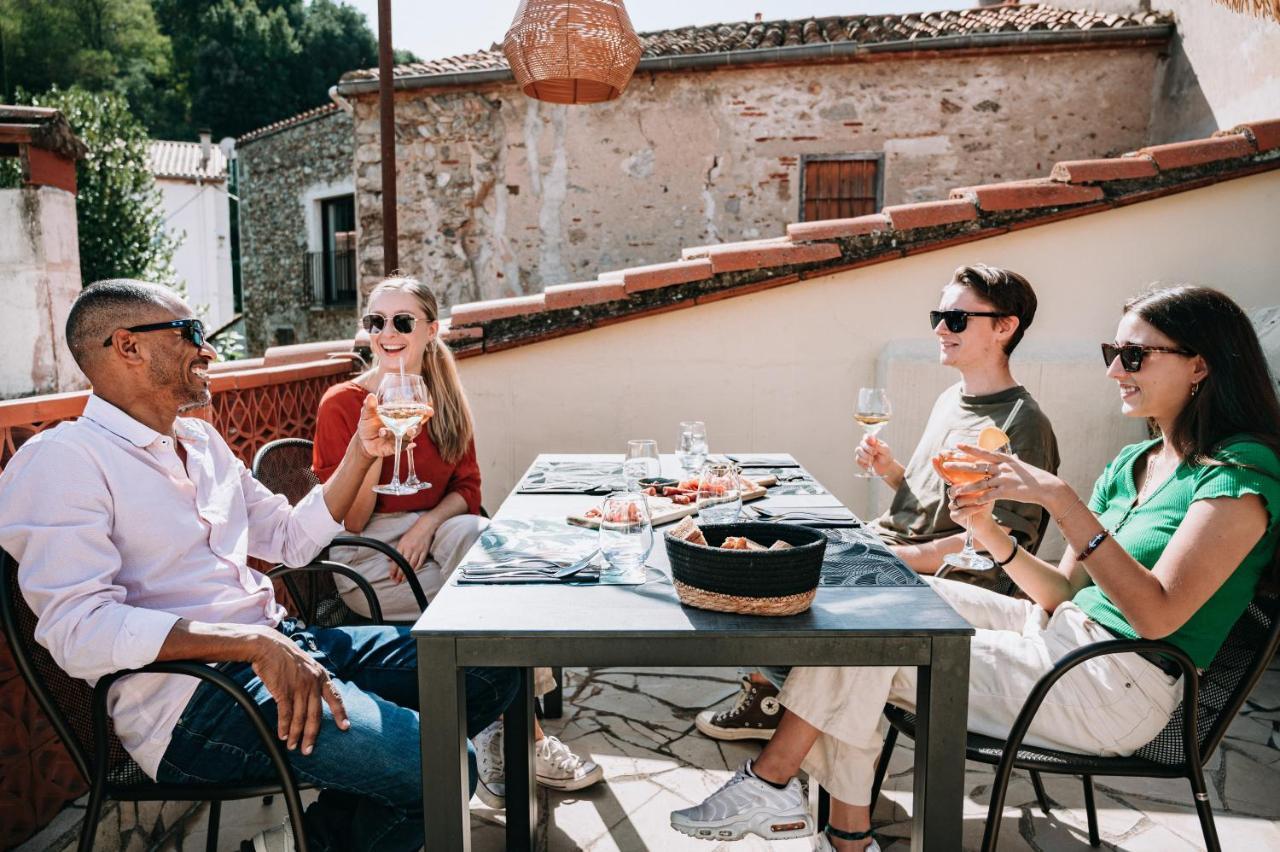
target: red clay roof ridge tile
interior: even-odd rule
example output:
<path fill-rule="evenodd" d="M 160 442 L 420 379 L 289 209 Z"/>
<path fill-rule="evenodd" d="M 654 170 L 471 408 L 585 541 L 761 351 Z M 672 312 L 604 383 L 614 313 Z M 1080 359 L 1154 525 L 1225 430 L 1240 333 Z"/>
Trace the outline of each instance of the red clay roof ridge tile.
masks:
<path fill-rule="evenodd" d="M 951 199 L 972 201 L 981 212 L 993 212 L 1065 206 L 1099 201 L 1104 198 L 1103 190 L 1096 186 L 1083 186 L 1058 182 L 1054 180 L 1036 179 L 965 187 L 953 189 L 950 194 Z"/>
<path fill-rule="evenodd" d="M 889 206 L 884 211 L 895 230 L 903 231 L 968 222 L 978 221 L 978 212 L 976 206 L 970 199 L 953 199 L 921 202 Z"/>
<path fill-rule="evenodd" d="M 885 231 L 892 227 L 889 217 L 884 213 L 875 213 L 851 218 L 813 221 L 794 223 L 787 226 L 787 235 L 792 240 L 798 242 L 862 236 L 879 231 Z"/>
<path fill-rule="evenodd" d="M 496 299 L 454 305 L 451 312 L 452 328 L 469 325 L 475 325 L 494 320 L 503 319 L 541 312 L 545 309 L 545 297 L 543 292 L 531 295 Z"/>

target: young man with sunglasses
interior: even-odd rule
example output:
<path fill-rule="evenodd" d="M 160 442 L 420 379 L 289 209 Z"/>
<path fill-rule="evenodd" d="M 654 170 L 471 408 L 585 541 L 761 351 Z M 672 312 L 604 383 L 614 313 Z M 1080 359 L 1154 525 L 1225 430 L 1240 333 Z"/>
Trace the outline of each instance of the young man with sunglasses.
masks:
<path fill-rule="evenodd" d="M 960 372 L 961 380 L 942 393 L 935 403 L 918 445 L 905 465 L 897 460 L 887 443 L 866 435 L 855 450 L 855 462 L 881 476 L 895 492 L 889 509 L 870 525 L 903 561 L 921 574 L 936 574 L 947 555 L 962 550 L 965 531 L 952 519 L 948 507 L 947 486 L 931 463 L 940 450 L 964 441 L 973 445 L 984 426 L 999 426 L 1008 433 L 1014 454 L 1036 466 L 1055 472 L 1059 462 L 1056 440 L 1051 424 L 1032 397 L 1013 377 L 1008 360 L 1034 319 L 1038 299 L 1027 280 L 1013 271 L 978 265 L 960 267 L 943 289 L 937 309 L 929 312 L 928 321 L 939 344 L 939 362 Z M 737 703 L 723 712 L 703 711 L 696 719 L 697 728 L 714 739 L 770 739 L 781 715 L 777 686 L 760 673 L 745 677 Z M 1039 505 L 1000 502 L 994 512 L 1001 525 L 1032 553 L 1037 548 L 1048 517 Z M 1001 566 L 984 571 L 949 569 L 947 577 L 1004 592 L 1011 585 Z M 775 680 L 785 677 L 784 669 L 769 672 Z"/>
<path fill-rule="evenodd" d="M 22 445 L 0 476 L 0 546 L 19 563 L 19 588 L 37 617 L 36 638 L 70 676 L 92 682 L 110 673 L 168 659 L 213 662 L 244 690 L 281 741 L 298 780 L 322 790 L 304 816 L 310 848 L 324 850 L 417 850 L 424 843 L 415 644 L 404 627 L 310 627 L 286 616 L 269 579 L 248 567 L 247 557 L 305 566 L 343 529 L 342 520 L 363 488 L 367 472 L 395 450 L 369 396 L 334 473 L 294 506 L 256 481 L 209 422 L 183 414 L 210 404 L 208 367 L 217 357 L 188 306 L 162 286 L 114 279 L 84 288 L 68 315 L 65 340 L 93 389 L 81 417 L 40 433 Z M 256 781 L 273 777 L 272 765 L 254 727 L 230 694 L 186 676 L 146 674 L 123 678 L 108 695 L 114 731 L 143 772 L 160 783 L 181 784 Z M 500 715 L 516 694 L 517 674 L 511 669 L 471 669 L 466 672 L 468 730 L 474 736 Z M 253 839 L 252 849 L 293 850 L 288 829 L 279 826 Z"/>

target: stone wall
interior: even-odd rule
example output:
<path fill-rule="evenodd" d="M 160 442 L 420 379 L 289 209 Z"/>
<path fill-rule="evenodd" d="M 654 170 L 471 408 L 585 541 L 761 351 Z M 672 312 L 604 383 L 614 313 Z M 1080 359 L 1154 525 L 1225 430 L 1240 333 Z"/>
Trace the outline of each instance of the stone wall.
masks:
<path fill-rule="evenodd" d="M 319 250 L 319 201 L 324 198 L 353 192 L 353 143 L 351 115 L 339 109 L 239 144 L 238 150 L 242 290 L 248 354 L 259 355 L 270 345 L 349 337 L 356 329 L 356 308 L 315 308 L 304 278 L 304 253 Z"/>
<path fill-rule="evenodd" d="M 682 247 L 775 235 L 800 216 L 800 170 L 803 155 L 868 153 L 884 155 L 884 205 L 943 198 L 953 186 L 1039 176 L 1056 160 L 1102 156 L 1135 149 L 1148 141 L 1152 98 L 1161 61 L 1155 47 L 914 59 L 639 75 L 619 101 L 588 107 L 557 107 L 527 99 L 511 84 L 475 91 L 408 90 L 396 94 L 400 267 L 435 282 L 445 304 L 535 292 L 549 285 L 594 278 L 599 270 L 678 259 Z M 367 292 L 381 272 L 381 210 L 377 100 L 366 94 L 354 102 L 361 286 Z"/>
<path fill-rule="evenodd" d="M 66 316 L 81 288 L 75 194 L 49 185 L 28 187 L 0 190 L 0 339 L 4 340 L 7 357 L 0 361 L 0 399 L 86 388 L 86 383 L 64 342 Z"/>

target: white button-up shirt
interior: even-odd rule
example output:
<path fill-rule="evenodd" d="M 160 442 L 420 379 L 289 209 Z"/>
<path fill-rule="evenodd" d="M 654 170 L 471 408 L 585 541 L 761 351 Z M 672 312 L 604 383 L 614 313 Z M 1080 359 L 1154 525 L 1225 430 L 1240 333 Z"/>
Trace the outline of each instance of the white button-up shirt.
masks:
<path fill-rule="evenodd" d="M 185 468 L 169 436 L 160 434 L 94 394 L 88 401 L 82 417 L 35 435 L 15 455 L 0 477 L 0 546 L 18 561 L 20 589 L 38 619 L 35 637 L 69 675 L 92 682 L 109 673 L 153 663 L 176 621 L 276 626 L 285 615 L 267 578 L 246 566 L 246 556 L 293 565 L 307 564 L 343 528 L 331 516 L 317 487 L 294 508 L 258 483 L 208 422 L 180 417 L 174 429 L 186 452 Z M 149 674 L 124 678 L 112 688 L 108 703 L 117 735 L 141 768 L 154 778 L 177 721 L 199 683 L 188 676 Z"/>

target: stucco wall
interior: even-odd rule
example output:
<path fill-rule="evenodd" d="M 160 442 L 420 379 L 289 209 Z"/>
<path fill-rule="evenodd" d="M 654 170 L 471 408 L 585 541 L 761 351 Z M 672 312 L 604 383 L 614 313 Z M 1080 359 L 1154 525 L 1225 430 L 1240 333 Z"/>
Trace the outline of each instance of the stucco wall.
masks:
<path fill-rule="evenodd" d="M 1153 48 L 889 61 L 640 75 L 617 102 L 589 107 L 561 108 L 527 99 L 510 85 L 479 92 L 406 91 L 396 96 L 401 267 L 424 274 L 440 287 L 446 304 L 539 291 L 545 286 L 593 278 L 597 271 L 671 259 L 685 246 L 779 234 L 784 224 L 800 219 L 800 159 L 804 154 L 884 153 L 884 204 L 943 198 L 952 186 L 1043 175 L 1054 161 L 1119 153 L 1145 144 L 1159 58 Z M 369 287 L 381 271 L 380 180 L 377 102 L 371 95 L 356 101 L 356 161 L 363 287 Z"/>
<path fill-rule="evenodd" d="M 1037 289 L 1041 307 L 1014 366 L 1056 424 L 1064 463 L 1073 484 L 1087 491 L 1104 461 L 1141 426 L 1120 419 L 1116 392 L 1092 349 L 1113 337 L 1122 301 L 1154 280 L 1218 285 L 1249 309 L 1280 302 L 1276 270 L 1280 268 L 1280 173 L 1272 172 L 1173 196 L 757 293 L 465 360 L 460 367 L 474 409 L 486 504 L 497 506 L 537 452 L 620 452 L 629 438 L 656 437 L 661 451 L 672 452 L 680 419 L 707 420 L 712 450 L 790 451 L 858 512 L 867 512 L 871 486 L 854 479 L 851 451 L 860 433 L 851 415 L 857 387 L 874 383 L 887 345 L 929 339 L 926 315 L 955 266 L 981 260 L 1025 273 Z M 890 380 L 889 391 L 900 411 L 882 435 L 905 455 L 913 447 L 935 388 L 955 374 L 938 368 L 934 382 Z"/>
<path fill-rule="evenodd" d="M 64 190 L 46 186 L 0 190 L 0 337 L 5 357 L 0 359 L 0 399 L 78 389 L 87 386 L 64 343 L 64 331 L 67 314 L 81 288 L 75 196 Z"/>
<path fill-rule="evenodd" d="M 357 315 L 354 308 L 333 309 L 315 308 L 304 280 L 304 253 L 319 250 L 318 239 L 312 244 L 310 222 L 317 219 L 319 203 L 323 198 L 352 193 L 353 144 L 351 116 L 340 110 L 260 138 L 238 144 L 242 292 L 248 353 L 257 356 L 276 341 L 276 329 L 291 329 L 296 342 L 342 338 L 354 333 Z"/>
<path fill-rule="evenodd" d="M 230 321 L 234 314 L 234 296 L 232 284 L 229 230 L 230 226 L 229 202 L 224 183 L 205 183 L 157 178 L 157 185 L 161 191 L 167 230 L 181 241 L 173 259 L 178 278 L 184 283 L 188 303 L 204 310 L 202 316 L 208 325 L 215 329 Z"/>

